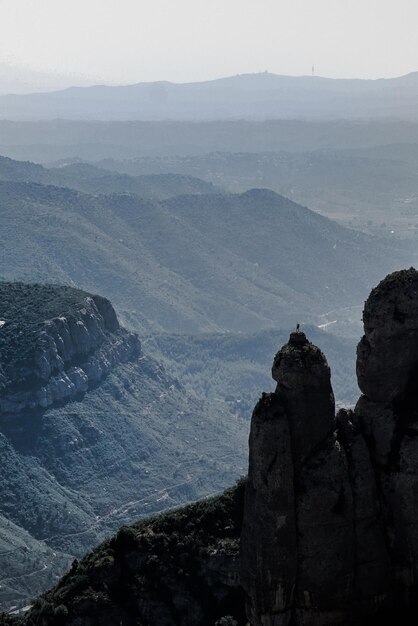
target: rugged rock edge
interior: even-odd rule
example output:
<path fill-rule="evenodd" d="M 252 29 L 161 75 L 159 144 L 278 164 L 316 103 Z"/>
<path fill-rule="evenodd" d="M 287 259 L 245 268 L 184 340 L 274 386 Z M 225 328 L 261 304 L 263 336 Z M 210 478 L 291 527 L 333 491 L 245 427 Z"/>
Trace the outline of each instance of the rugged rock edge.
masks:
<path fill-rule="evenodd" d="M 138 358 L 141 353 L 140 342 L 136 334 L 128 332 L 120 326 L 111 303 L 106 299 L 97 295 L 87 295 L 69 312 L 47 320 L 31 331 L 34 347 L 28 367 L 29 371 L 25 371 L 25 384 L 23 385 L 19 373 L 8 377 L 0 371 L 0 413 L 3 417 L 18 414 L 23 411 L 37 408 L 45 409 L 54 404 L 70 401 L 78 397 L 105 377 L 116 364 Z M 22 332 L 17 327 L 16 332 Z"/>

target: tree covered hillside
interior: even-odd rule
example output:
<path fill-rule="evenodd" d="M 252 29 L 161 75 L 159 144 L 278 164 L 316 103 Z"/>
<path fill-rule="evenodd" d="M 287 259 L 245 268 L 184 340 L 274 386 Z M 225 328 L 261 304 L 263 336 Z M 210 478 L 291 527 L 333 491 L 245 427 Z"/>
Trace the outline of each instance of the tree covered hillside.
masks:
<path fill-rule="evenodd" d="M 34 182 L 49 185 L 68 187 L 91 194 L 122 193 L 134 193 L 142 197 L 152 199 L 157 201 L 184 194 L 208 194 L 221 191 L 211 183 L 192 176 L 173 173 L 160 173 L 138 176 L 132 176 L 115 171 L 80 162 L 76 162 L 48 169 L 29 161 L 23 162 L 17 161 L 4 157 L 0 157 L 0 180 L 19 182 Z"/>
<path fill-rule="evenodd" d="M 0 625 L 45 626 L 77 626 L 115 625 L 134 626 L 146 624 L 164 626 L 178 623 L 196 626 L 227 626 L 234 623 L 245 624 L 244 595 L 239 585 L 239 541 L 243 511 L 244 485 L 243 481 L 217 496 L 120 529 L 118 533 L 71 567 L 69 571 L 54 588 L 35 601 L 30 611 L 17 618 L 0 617 Z"/>
<path fill-rule="evenodd" d="M 410 251 L 393 241 L 389 249 L 387 242 L 345 228 L 268 190 L 254 190 L 241 194 L 219 194 L 180 196 L 156 204 L 128 194 L 93 196 L 65 188 L 18 182 L 0 182 L 0 205 L 3 221 L 0 239 L 2 254 L 1 276 L 6 279 L 45 280 L 75 285 L 86 290 L 107 293 L 125 322 L 143 332 L 255 331 L 264 328 L 292 326 L 296 320 L 317 323 L 318 316 L 328 310 L 362 303 L 370 287 L 382 273 L 412 262 Z"/>
<path fill-rule="evenodd" d="M 171 506 L 189 502 L 224 488 L 244 472 L 248 420 L 231 412 L 225 404 L 207 399 L 185 387 L 139 347 L 138 337 L 119 327 L 110 303 L 103 298 L 67 287 L 2 283 L 0 287 L 1 300 L 0 311 L 6 322 L 0 329 L 0 340 L 5 331 L 6 342 L 0 345 L 0 362 L 9 373 L 11 363 L 19 362 L 21 367 L 12 369 L 14 386 L 0 389 L 0 607 L 22 605 L 53 583 L 75 557 L 79 557 L 122 525 Z M 33 337 L 35 348 L 28 351 L 20 337 Z M 6 345 L 14 348 L 11 362 Z M 83 380 L 82 386 L 76 387 L 77 380 Z"/>

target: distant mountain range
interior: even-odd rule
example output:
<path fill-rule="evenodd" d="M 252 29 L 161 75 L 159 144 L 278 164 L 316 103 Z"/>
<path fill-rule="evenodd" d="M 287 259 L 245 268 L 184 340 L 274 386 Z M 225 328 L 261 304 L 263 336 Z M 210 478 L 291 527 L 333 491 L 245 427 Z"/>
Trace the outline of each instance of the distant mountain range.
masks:
<path fill-rule="evenodd" d="M 292 325 L 296 320 L 317 323 L 317 316 L 329 310 L 361 303 L 370 287 L 380 274 L 413 263 L 413 254 L 399 242 L 375 238 L 345 228 L 269 190 L 253 189 L 241 194 L 219 193 L 182 194 L 159 202 L 122 192 L 121 180 L 130 186 L 136 178 L 114 176 L 117 193 L 113 192 L 109 175 L 106 195 L 85 194 L 73 189 L 36 183 L 36 172 L 42 182 L 45 176 L 65 178 L 71 184 L 71 168 L 55 171 L 5 160 L 0 162 L 0 184 L 1 230 L 0 232 L 2 278 L 62 282 L 109 295 L 125 323 L 144 332 L 166 331 L 171 332 L 250 331 Z M 79 165 L 73 185 L 90 184 L 87 174 L 83 177 Z M 184 176 L 177 179 L 177 190 L 181 189 Z M 154 180 L 166 186 L 165 176 Z"/>
<path fill-rule="evenodd" d="M 162 173 L 134 176 L 84 163 L 77 162 L 48 169 L 32 162 L 19 162 L 0 156 L 0 180 L 8 181 L 32 182 L 63 187 L 67 187 L 91 194 L 131 193 L 147 199 L 162 200 L 178 195 L 195 194 L 207 194 L 221 192 L 221 188 L 194 176 L 168 173 Z"/>
<path fill-rule="evenodd" d="M 299 152 L 215 152 L 204 155 L 141 158 L 126 160 L 104 159 L 96 164 L 100 167 L 133 176 L 151 174 L 174 173 L 202 178 L 232 192 L 241 192 L 256 187 L 268 188 L 343 224 L 363 231 L 411 238 L 418 234 L 418 195 L 418 143 L 388 145 L 358 150 L 338 150 Z"/>
<path fill-rule="evenodd" d="M 204 155 L 215 152 L 232 153 L 306 152 L 320 150 L 375 149 L 377 153 L 381 146 L 392 144 L 402 145 L 418 143 L 418 123 L 395 120 L 343 121 L 305 121 L 283 120 L 253 121 L 243 120 L 188 122 L 181 121 L 163 122 L 125 121 L 86 121 L 50 120 L 38 122 L 30 121 L 9 121 L 0 119 L 0 154 L 15 159 L 47 163 L 58 162 L 70 163 L 74 158 L 90 161 L 99 161 L 110 158 L 120 160 L 148 157 L 153 158 Z"/>
<path fill-rule="evenodd" d="M 0 97 L 0 119 L 19 120 L 42 120 L 59 119 L 82 120 L 232 120 L 300 119 L 315 120 L 358 119 L 395 119 L 418 120 L 418 71 L 398 78 L 373 80 L 332 79 L 312 76 L 291 77 L 267 73 L 245 74 L 211 81 L 181 84 L 162 82 L 141 83 L 124 86 L 109 86 L 73 87 L 60 91 L 22 95 L 4 95 Z"/>

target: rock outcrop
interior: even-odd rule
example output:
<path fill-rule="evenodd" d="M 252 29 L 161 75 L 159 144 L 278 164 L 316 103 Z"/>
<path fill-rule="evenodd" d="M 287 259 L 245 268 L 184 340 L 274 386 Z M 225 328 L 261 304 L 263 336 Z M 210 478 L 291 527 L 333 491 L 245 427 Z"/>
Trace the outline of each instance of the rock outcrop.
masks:
<path fill-rule="evenodd" d="M 386 539 L 393 569 L 395 596 L 406 603 L 418 585 L 418 271 L 412 269 L 388 275 L 371 293 L 364 307 L 364 335 L 358 347 L 357 364 L 357 375 L 360 388 L 363 393 L 357 404 L 355 412 L 368 442 L 379 494 Z"/>
<path fill-rule="evenodd" d="M 293 333 L 288 343 L 276 356 L 273 366 L 273 378 L 278 382 L 275 393 L 262 396 L 253 414 L 250 438 L 249 470 L 242 538 L 242 583 L 248 595 L 248 616 L 252 626 L 285 626 L 294 616 L 300 624 L 335 623 L 341 622 L 352 592 L 354 567 L 353 550 L 353 505 L 345 455 L 335 437 L 335 409 L 328 364 L 322 352 L 307 340 L 303 333 Z M 317 622 L 318 608 L 322 609 L 321 622 Z"/>
<path fill-rule="evenodd" d="M 254 411 L 251 424 L 249 469 L 241 543 L 241 576 L 247 599 L 247 614 L 252 626 L 313 625 L 343 624 L 392 607 L 405 611 L 417 604 L 418 568 L 418 271 L 411 269 L 389 275 L 369 296 L 364 309 L 364 335 L 358 347 L 357 374 L 362 395 L 354 411 L 342 410 L 335 416 L 329 369 L 323 354 L 300 333 L 292 333 L 288 342 L 275 357 L 272 372 L 278 386 L 273 394 L 264 394 Z"/>
<path fill-rule="evenodd" d="M 45 409 L 53 404 L 72 400 L 100 381 L 115 364 L 137 358 L 142 350 L 137 336 L 120 327 L 114 310 L 110 302 L 103 297 L 74 290 L 74 301 L 60 314 L 44 320 L 33 322 L 27 319 L 23 321 L 5 320 L 1 330 L 3 343 L 0 347 L 0 415 L 13 415 L 29 409 L 39 408 Z M 23 295 L 19 294 L 22 307 L 31 296 L 31 286 L 22 285 Z M 56 293 L 69 288 L 58 287 Z"/>
<path fill-rule="evenodd" d="M 137 337 L 120 327 L 109 302 L 71 287 L 0 282 L 0 361 L 4 377 L 0 397 L 6 408 L 0 415 L 0 610 L 29 605 L 32 599 L 56 582 L 72 560 L 81 557 L 123 525 L 171 506 L 179 506 L 220 490 L 234 480 L 244 466 L 246 422 L 223 411 L 193 392 L 189 392 L 156 361 L 141 351 Z M 221 498 L 218 508 L 211 500 L 189 510 L 190 528 L 187 540 L 183 513 L 166 518 L 168 526 L 157 542 L 155 524 L 147 523 L 135 553 L 125 555 L 112 567 L 107 555 L 90 569 L 94 590 L 87 581 L 85 597 L 80 598 L 79 580 L 85 573 L 77 569 L 64 604 L 75 602 L 72 624 L 119 624 L 162 624 L 159 609 L 177 622 L 177 616 L 187 614 L 191 625 L 198 616 L 214 615 L 211 624 L 231 611 L 232 600 L 239 596 L 242 616 L 244 604 L 239 582 L 239 534 L 241 529 L 242 503 Z M 108 586 L 115 606 L 126 601 L 129 586 L 131 607 L 122 607 L 117 620 L 98 589 Z M 89 387 L 86 393 L 67 382 L 75 368 Z M 56 380 L 63 381 L 58 394 L 46 399 L 54 404 L 44 409 L 40 403 Z M 142 579 L 156 572 L 151 591 Z M 47 624 L 45 613 L 39 610 L 37 620 L 29 623 Z M 202 589 L 197 610 L 195 593 L 197 583 Z M 205 514 L 203 523 L 193 519 L 201 510 Z M 201 533 L 208 533 L 208 543 L 201 543 Z M 51 615 L 50 626 L 63 622 Z M 123 619 L 127 611 L 134 616 L 129 623 Z M 226 505 L 234 519 L 223 516 Z M 120 578 L 118 585 L 110 588 L 115 577 Z M 207 547 L 204 560 L 200 550 Z M 211 537 L 219 537 L 219 546 Z M 173 550 L 167 551 L 168 540 Z"/>

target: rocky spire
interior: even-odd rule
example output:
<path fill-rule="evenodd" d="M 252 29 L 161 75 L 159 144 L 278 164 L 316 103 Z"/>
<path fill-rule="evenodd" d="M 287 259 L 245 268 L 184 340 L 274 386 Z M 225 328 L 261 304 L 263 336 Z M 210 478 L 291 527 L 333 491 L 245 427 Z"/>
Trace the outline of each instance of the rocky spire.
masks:
<path fill-rule="evenodd" d="M 363 393 L 355 409 L 356 417 L 362 426 L 366 438 L 370 443 L 369 447 L 378 487 L 386 540 L 392 563 L 395 580 L 395 592 L 403 598 L 408 597 L 410 590 L 418 585 L 418 272 L 412 268 L 388 275 L 371 293 L 364 307 L 364 335 L 358 347 L 357 360 L 357 375 L 360 388 Z"/>
<path fill-rule="evenodd" d="M 275 356 L 272 369 L 272 377 L 277 382 L 276 395 L 283 398 L 286 404 L 292 437 L 292 443 L 294 454 L 294 461 L 298 466 L 302 466 L 315 448 L 329 436 L 335 429 L 335 406 L 333 393 L 330 380 L 330 370 L 325 357 L 319 348 L 310 343 L 303 332 L 296 332 L 290 334 L 289 341 Z"/>
<path fill-rule="evenodd" d="M 291 333 L 289 341 L 276 355 L 273 366 L 273 377 L 278 383 L 275 393 L 263 395 L 253 413 L 249 446 L 249 471 L 242 536 L 242 582 L 248 598 L 248 616 L 252 626 L 279 626 L 288 624 L 291 618 L 301 624 L 338 623 L 345 619 L 347 605 L 352 593 L 353 571 L 353 508 L 345 456 L 335 438 L 334 399 L 330 382 L 330 371 L 324 355 L 300 333 Z"/>
<path fill-rule="evenodd" d="M 275 356 L 272 372 L 278 386 L 273 394 L 264 394 L 254 410 L 249 445 L 249 471 L 241 545 L 242 583 L 247 595 L 247 613 L 252 626 L 280 626 L 289 624 L 320 626 L 344 623 L 348 617 L 355 619 L 394 606 L 398 612 L 409 611 L 418 587 L 418 272 L 413 268 L 388 275 L 371 293 L 364 307 L 364 335 L 359 344 L 357 355 L 357 377 L 362 394 L 354 411 L 341 410 L 335 420 L 329 367 L 323 354 L 300 332 L 292 333 L 288 342 Z"/>

